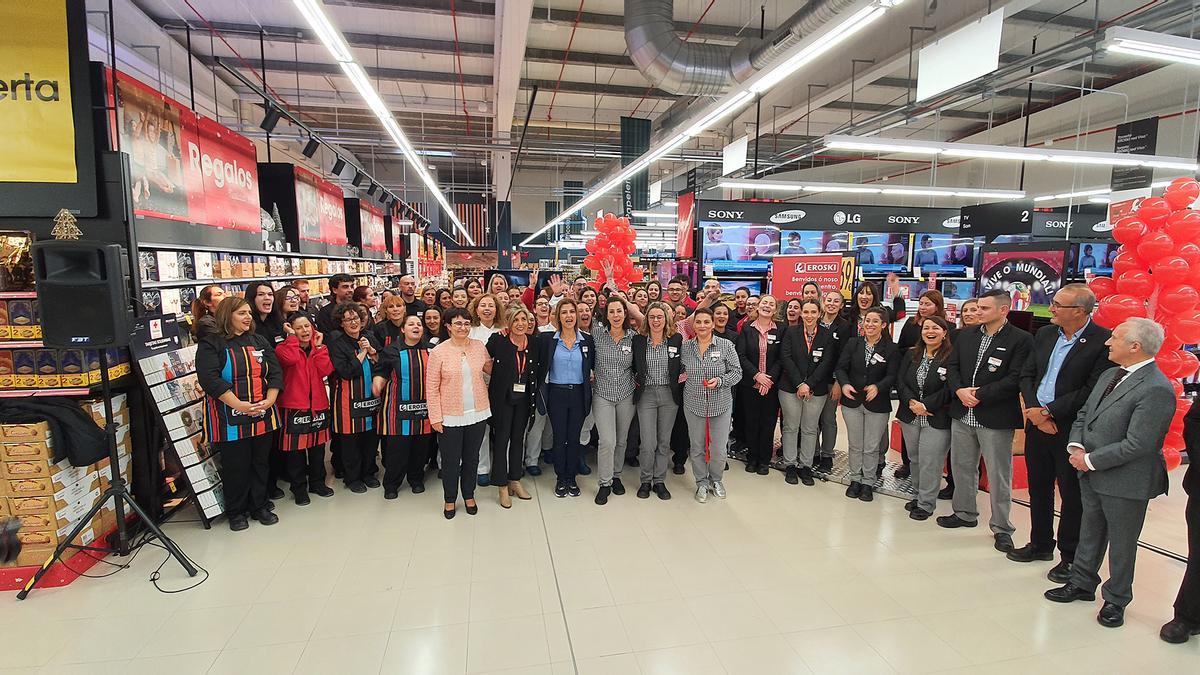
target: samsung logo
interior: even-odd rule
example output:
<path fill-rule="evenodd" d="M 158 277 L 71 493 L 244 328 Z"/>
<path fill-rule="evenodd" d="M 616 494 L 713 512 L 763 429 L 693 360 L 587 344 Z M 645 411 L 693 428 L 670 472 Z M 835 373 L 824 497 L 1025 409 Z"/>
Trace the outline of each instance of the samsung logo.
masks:
<path fill-rule="evenodd" d="M 708 213 L 708 218 L 724 218 L 728 219 L 741 220 L 746 212 L 742 211 L 710 210 Z"/>
<path fill-rule="evenodd" d="M 1094 232 L 1108 232 L 1113 230 L 1113 225 L 1106 220 L 1095 224 L 1092 228 Z"/>
<path fill-rule="evenodd" d="M 776 213 L 770 217 L 770 222 L 778 224 L 784 224 L 794 222 L 805 218 L 807 212 L 797 209 L 793 209 Z"/>
<path fill-rule="evenodd" d="M 960 226 L 960 216 L 953 216 L 948 218 L 942 222 L 942 227 L 950 229 L 958 229 Z"/>

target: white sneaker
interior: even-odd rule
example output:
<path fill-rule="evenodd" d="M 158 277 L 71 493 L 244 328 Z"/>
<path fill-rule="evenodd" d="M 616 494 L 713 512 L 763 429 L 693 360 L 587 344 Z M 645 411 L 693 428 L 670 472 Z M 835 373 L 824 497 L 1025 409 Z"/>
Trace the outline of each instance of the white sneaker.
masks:
<path fill-rule="evenodd" d="M 723 482 L 719 481 L 715 481 L 712 488 L 713 492 L 717 497 L 721 499 L 725 499 L 727 495 Z"/>
<path fill-rule="evenodd" d="M 704 486 L 699 486 L 696 491 L 695 496 L 696 501 L 702 503 L 706 503 L 708 498 L 708 489 Z"/>

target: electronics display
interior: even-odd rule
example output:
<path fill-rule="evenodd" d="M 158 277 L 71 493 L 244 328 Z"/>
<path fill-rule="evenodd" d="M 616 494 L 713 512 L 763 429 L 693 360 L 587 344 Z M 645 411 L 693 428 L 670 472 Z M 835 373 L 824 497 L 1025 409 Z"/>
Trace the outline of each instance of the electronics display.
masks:
<path fill-rule="evenodd" d="M 976 282 L 967 280 L 944 280 L 938 282 L 938 289 L 943 295 L 946 300 L 957 300 L 961 301 L 976 297 Z"/>
<path fill-rule="evenodd" d="M 760 278 L 719 278 L 721 294 L 732 294 L 739 288 L 743 287 L 747 288 L 752 296 L 763 294 L 765 286 L 764 280 Z"/>
<path fill-rule="evenodd" d="M 815 231 L 789 230 L 783 232 L 781 253 L 785 255 L 802 254 L 811 254 L 827 252 L 837 252 L 849 250 L 849 233 L 845 231 Z"/>
<path fill-rule="evenodd" d="M 853 248 L 857 253 L 858 265 L 863 274 L 909 273 L 910 269 L 910 251 L 912 235 L 900 233 L 855 233 L 851 241 Z"/>
<path fill-rule="evenodd" d="M 701 221 L 704 263 L 712 265 L 714 272 L 731 271 L 768 271 L 771 259 L 780 251 L 780 230 L 776 227 L 743 223 L 708 223 Z"/>
<path fill-rule="evenodd" d="M 971 237 L 962 237 L 946 233 L 916 233 L 913 237 L 912 269 L 919 270 L 922 275 L 936 273 L 941 276 L 966 276 L 975 263 L 975 239 Z"/>
<path fill-rule="evenodd" d="M 1012 310 L 1030 312 L 1036 316 L 1049 317 L 1049 305 L 1055 293 L 1061 288 L 1065 274 L 1069 245 L 1065 243 L 1040 243 L 989 245 L 984 249 L 980 275 L 980 293 L 995 289 L 1006 290 L 1012 295 Z"/>
<path fill-rule="evenodd" d="M 531 272 L 526 270 L 507 270 L 492 269 L 484 271 L 483 278 L 484 287 L 488 288 L 490 280 L 492 277 L 498 274 L 506 278 L 509 287 L 526 287 L 530 285 Z M 539 291 L 541 284 L 539 282 Z"/>
<path fill-rule="evenodd" d="M 1114 242 L 1083 242 L 1072 244 L 1068 254 L 1068 266 L 1071 276 L 1078 278 L 1085 277 L 1088 273 L 1101 276 L 1111 276 L 1113 272 L 1112 264 L 1119 251 L 1120 245 Z"/>

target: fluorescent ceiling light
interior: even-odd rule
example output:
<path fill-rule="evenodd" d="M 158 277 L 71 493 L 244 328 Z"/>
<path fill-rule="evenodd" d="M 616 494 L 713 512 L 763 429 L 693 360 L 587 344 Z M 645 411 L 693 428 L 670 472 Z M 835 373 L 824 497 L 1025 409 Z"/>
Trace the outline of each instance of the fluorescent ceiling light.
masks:
<path fill-rule="evenodd" d="M 1087 200 L 1091 203 L 1103 204 L 1107 204 L 1111 202 L 1111 199 L 1107 197 L 1091 197 Z"/>
<path fill-rule="evenodd" d="M 1104 187 L 1095 188 L 1075 191 L 1071 192 L 1048 195 L 1043 195 L 1033 198 L 1033 201 L 1039 202 L 1068 199 L 1073 199 L 1106 195 L 1111 193 L 1111 188 Z"/>
<path fill-rule="evenodd" d="M 422 160 L 401 129 L 360 64 L 355 61 L 341 32 L 332 24 L 320 0 L 293 0 L 295 5 L 368 106 L 375 114 L 384 128 L 453 224 L 471 247 L 475 243 Z"/>
<path fill-rule="evenodd" d="M 678 206 L 678 203 L 675 201 L 663 201 L 659 204 L 664 207 L 674 208 Z"/>
<path fill-rule="evenodd" d="M 762 94 L 816 59 L 827 53 L 834 47 L 860 31 L 882 16 L 889 8 L 900 3 L 890 0 L 870 3 L 855 12 L 847 19 L 822 33 L 814 40 L 794 54 L 776 65 L 765 70 L 761 78 L 750 87 L 755 94 Z"/>
<path fill-rule="evenodd" d="M 843 150 L 882 153 L 886 152 L 912 154 L 937 154 L 944 149 L 936 145 L 924 146 L 909 145 L 867 142 L 856 140 L 844 140 L 840 138 L 836 140 L 826 140 L 826 148 L 832 150 Z"/>
<path fill-rule="evenodd" d="M 759 180 L 719 180 L 718 187 L 725 188 L 759 190 L 774 190 L 790 192 L 818 192 L 898 195 L 909 196 L 956 197 L 971 199 L 989 199 L 1004 200 L 1025 198 L 1026 192 L 1017 190 L 997 190 L 977 188 L 961 188 L 941 186 L 896 186 L 866 185 L 850 183 L 830 183 Z"/>
<path fill-rule="evenodd" d="M 1195 65 L 1200 65 L 1200 40 L 1142 30 L 1123 27 L 1114 27 L 1105 31 L 1105 39 L 1100 45 L 1109 51 L 1148 58 Z"/>

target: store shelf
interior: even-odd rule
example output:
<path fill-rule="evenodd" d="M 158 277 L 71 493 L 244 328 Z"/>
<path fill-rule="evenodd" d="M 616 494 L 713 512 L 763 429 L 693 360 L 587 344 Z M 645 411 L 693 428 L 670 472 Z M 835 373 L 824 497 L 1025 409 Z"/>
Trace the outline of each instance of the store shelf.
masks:
<path fill-rule="evenodd" d="M 0 340 L 0 348 L 5 349 L 39 349 L 45 347 L 41 340 L 26 341 Z"/>
<path fill-rule="evenodd" d="M 164 244 L 138 241 L 139 249 L 187 252 L 200 251 L 241 255 L 253 255 L 348 260 L 356 262 L 387 263 L 402 263 L 403 260 L 392 258 L 353 257 L 330 254 L 312 253 L 303 253 L 291 251 L 275 251 L 248 249 L 237 249 L 196 245 Z"/>
<path fill-rule="evenodd" d="M 97 383 L 86 387 L 64 388 L 30 389 L 16 389 L 0 391 L 0 398 L 16 398 L 62 396 L 86 396 L 101 392 L 101 384 Z M 132 377 L 128 375 L 124 375 L 110 381 L 110 387 L 116 389 L 127 385 Z"/>
<path fill-rule="evenodd" d="M 226 284 L 247 283 L 257 281 L 288 281 L 298 279 L 304 279 L 327 278 L 330 274 L 319 274 L 315 275 L 296 275 L 232 278 L 188 279 L 164 281 L 141 281 L 142 289 L 173 288 L 214 284 Z M 358 276 L 357 272 L 350 276 Z M 363 273 L 362 276 L 371 276 Z"/>
<path fill-rule="evenodd" d="M 36 291 L 11 291 L 7 292 L 0 292 L 0 299 L 36 299 L 37 296 Z"/>

